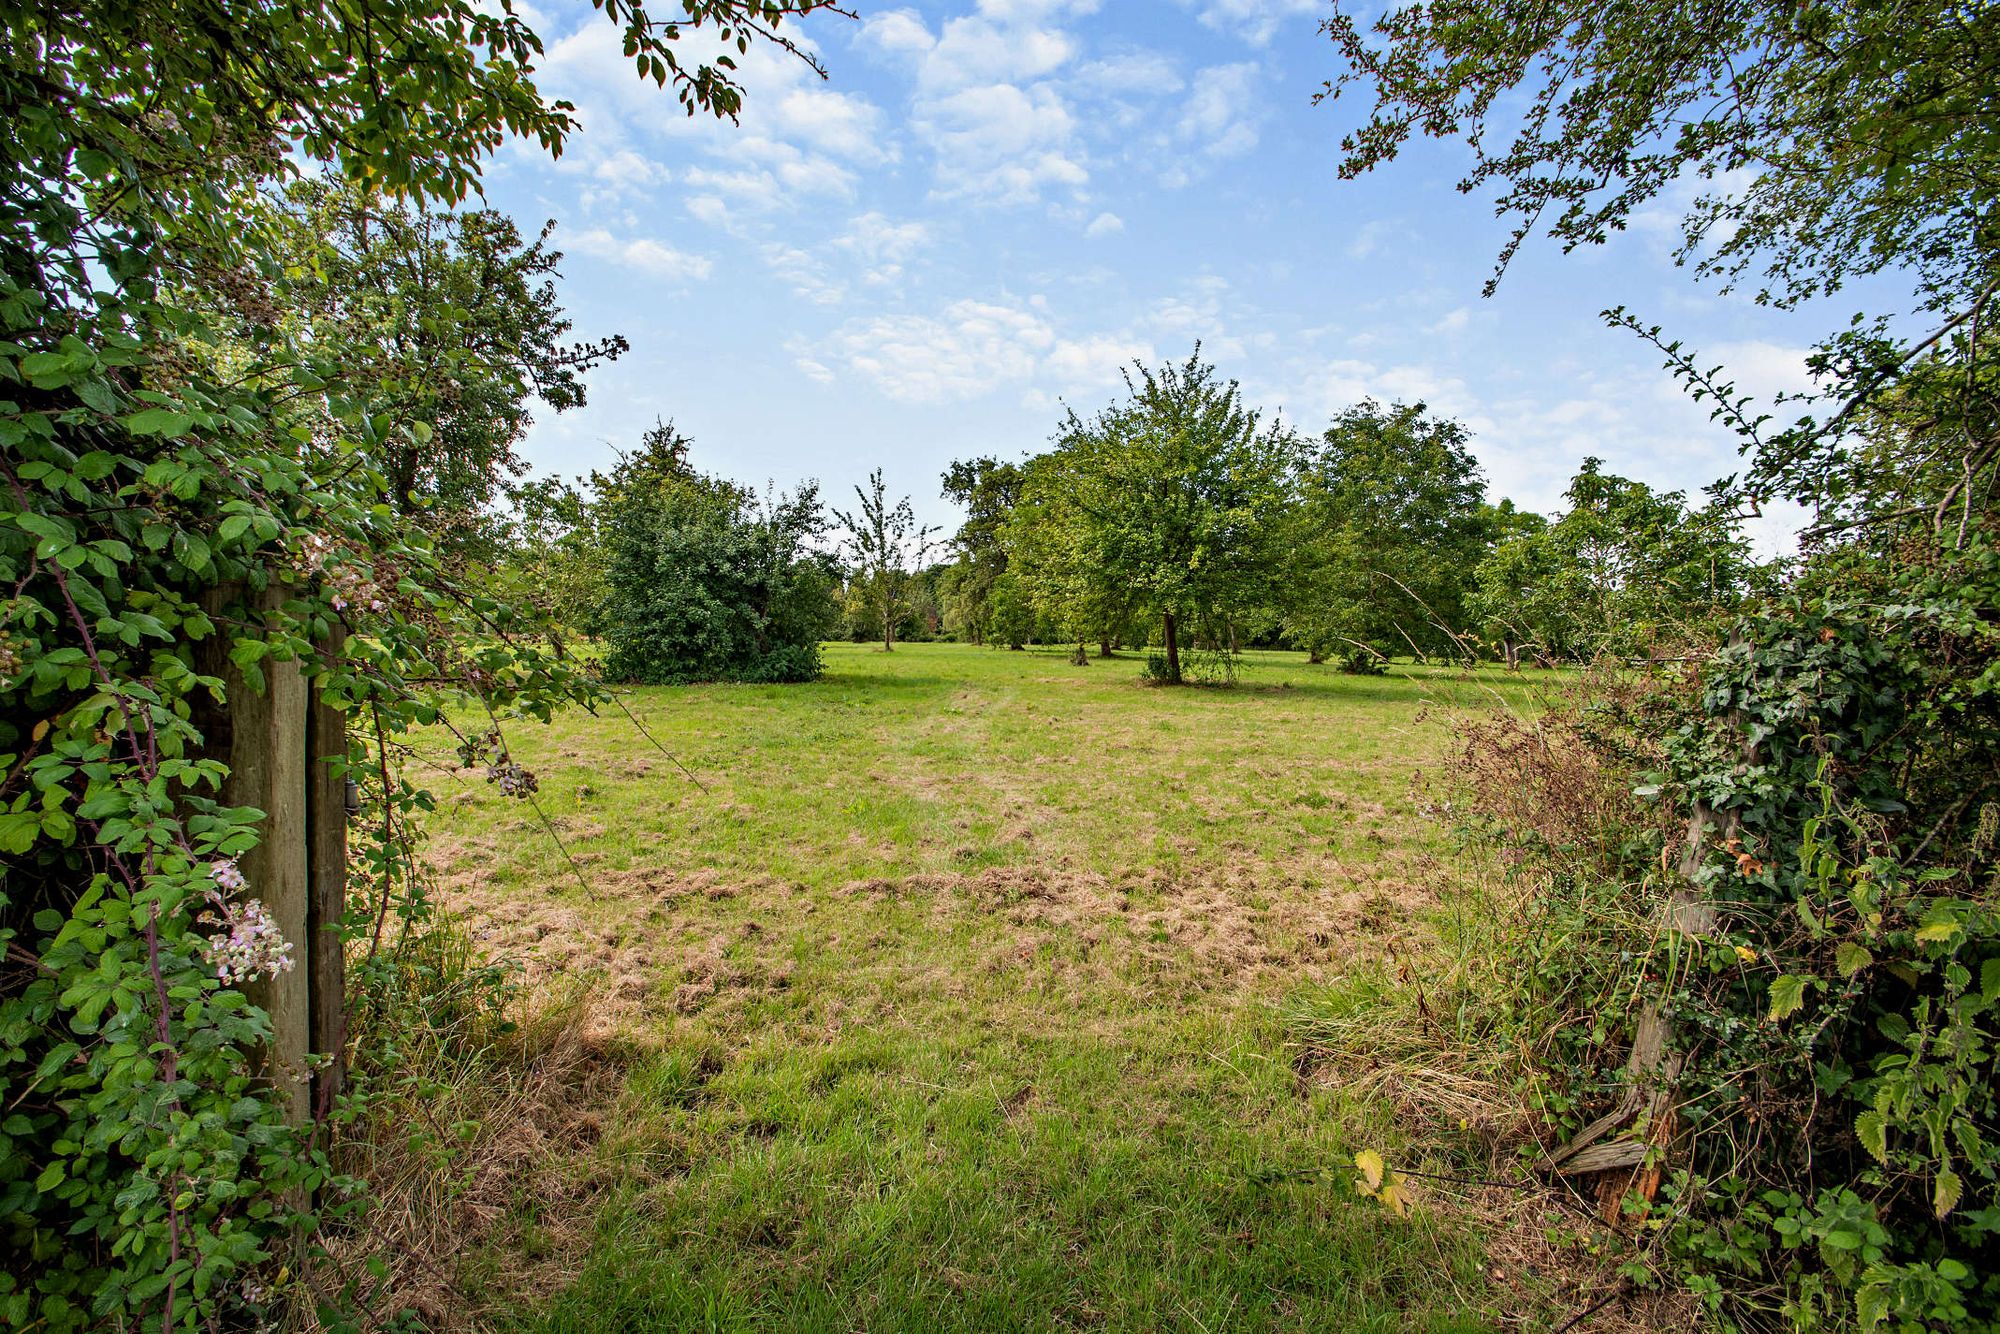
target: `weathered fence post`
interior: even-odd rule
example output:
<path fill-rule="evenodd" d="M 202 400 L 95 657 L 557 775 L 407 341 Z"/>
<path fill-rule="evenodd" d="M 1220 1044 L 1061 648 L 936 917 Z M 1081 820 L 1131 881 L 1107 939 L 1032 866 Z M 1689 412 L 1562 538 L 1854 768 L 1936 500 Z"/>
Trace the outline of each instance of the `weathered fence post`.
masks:
<path fill-rule="evenodd" d="M 346 756 L 345 716 L 311 692 L 300 663 L 263 659 L 260 690 L 228 658 L 219 634 L 204 646 L 202 670 L 225 681 L 227 703 L 201 720 L 209 755 L 225 760 L 230 770 L 221 798 L 227 805 L 252 807 L 265 812 L 258 845 L 239 860 L 251 895 L 261 900 L 293 952 L 292 969 L 245 984 L 244 993 L 270 1017 L 272 1036 L 265 1058 L 265 1074 L 281 1092 L 289 1119 L 299 1123 L 328 1106 L 340 1083 L 339 1061 L 344 1048 L 344 958 L 339 926 L 344 907 L 346 815 L 344 766 L 327 761 Z M 240 604 L 253 615 L 276 609 L 284 591 L 275 585 L 253 595 L 238 584 L 214 588 L 207 600 L 211 615 L 224 615 Z M 319 1073 L 309 1071 L 309 1054 L 329 1054 L 334 1061 Z M 345 638 L 336 635 L 320 651 L 338 655 Z"/>
<path fill-rule="evenodd" d="M 327 1114 L 343 1083 L 346 1039 L 343 920 L 345 909 L 348 802 L 345 760 L 348 756 L 346 711 L 327 703 L 316 690 L 309 701 L 306 734 L 306 814 L 309 891 L 306 936 L 310 1050 L 331 1059 L 313 1075 L 312 1110 L 315 1117 Z M 323 660 L 336 661 L 345 650 L 345 628 L 338 628 L 318 647 Z"/>

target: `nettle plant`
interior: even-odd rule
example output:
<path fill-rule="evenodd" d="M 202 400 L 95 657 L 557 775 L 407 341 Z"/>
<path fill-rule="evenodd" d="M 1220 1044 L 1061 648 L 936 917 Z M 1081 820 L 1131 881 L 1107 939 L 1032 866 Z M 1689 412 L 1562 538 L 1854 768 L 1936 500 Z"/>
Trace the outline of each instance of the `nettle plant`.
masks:
<path fill-rule="evenodd" d="M 237 985 L 291 963 L 237 862 L 258 841 L 261 812 L 220 803 L 226 766 L 204 750 L 203 711 L 228 706 L 220 661 L 260 690 L 268 663 L 291 662 L 350 719 L 349 767 L 367 795 L 350 878 L 357 951 L 383 950 L 387 918 L 422 913 L 421 883 L 409 849 L 429 797 L 393 765 L 400 735 L 467 715 L 489 778 L 530 801 L 534 784 L 498 739 L 502 724 L 598 694 L 478 572 L 444 561 L 388 492 L 380 460 L 431 444 L 429 422 L 387 415 L 348 384 L 344 367 L 369 349 L 290 345 L 273 294 L 284 267 L 267 231 L 270 192 L 307 159 L 372 188 L 451 204 L 476 187 L 480 160 L 513 133 L 558 152 L 574 121 L 528 81 L 541 43 L 512 10 L 456 0 L 363 0 L 360 4 L 83 0 L 8 13 L 0 49 L 0 769 L 0 1323 L 43 1328 L 210 1325 L 273 1299 L 254 1267 L 353 1197 L 333 1168 L 327 1126 L 291 1127 L 257 1057 L 270 1022 Z M 821 0 L 683 0 L 667 22 L 617 0 L 599 0 L 643 75 L 675 87 L 686 108 L 733 114 L 741 98 L 724 55 L 684 67 L 671 43 L 692 28 L 716 33 L 721 53 L 763 38 Z M 321 652 L 338 627 L 349 630 L 340 656 Z"/>

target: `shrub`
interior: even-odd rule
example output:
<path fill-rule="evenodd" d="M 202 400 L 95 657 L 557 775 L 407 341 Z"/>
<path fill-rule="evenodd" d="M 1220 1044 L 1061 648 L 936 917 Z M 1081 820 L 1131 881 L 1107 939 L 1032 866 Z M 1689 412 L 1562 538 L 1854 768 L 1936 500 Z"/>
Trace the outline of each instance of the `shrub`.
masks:
<path fill-rule="evenodd" d="M 1517 727 L 1481 722 L 1467 734 L 1466 767 L 1476 808 L 1544 870 L 1513 950 L 1531 1022 L 1554 1025 L 1521 1075 L 1556 1131 L 1569 1132 L 1657 1086 L 1668 1090 L 1660 1123 L 1628 1128 L 1666 1172 L 1654 1213 L 1669 1256 L 1725 1326 L 2000 1329 L 1999 1214 L 2000 1120 L 2000 838 L 2000 649 L 1990 625 L 1993 553 L 1978 545 L 1967 553 L 1902 566 L 1884 589 L 1858 602 L 1838 558 L 1828 558 L 1789 593 L 1734 623 L 1728 643 L 1702 656 L 1692 671 L 1634 680 L 1540 722 L 1531 746 Z M 1651 1069 L 1621 1069 L 1644 1015 L 1663 1022 L 1667 1052 Z M 1646 1213 L 1644 1175 L 1606 1180 L 1606 1198 Z M 1617 797 L 1623 787 L 1650 799 L 1650 812 Z"/>
<path fill-rule="evenodd" d="M 770 683 L 811 681 L 820 673 L 819 643 L 839 623 L 832 561 L 806 547 L 825 527 L 814 486 L 764 503 L 735 484 L 687 470 L 677 452 L 664 462 L 658 454 L 636 455 L 604 481 L 600 530 L 607 554 L 606 596 L 593 625 L 606 639 L 605 673 L 612 680 L 656 684 L 720 680 Z"/>

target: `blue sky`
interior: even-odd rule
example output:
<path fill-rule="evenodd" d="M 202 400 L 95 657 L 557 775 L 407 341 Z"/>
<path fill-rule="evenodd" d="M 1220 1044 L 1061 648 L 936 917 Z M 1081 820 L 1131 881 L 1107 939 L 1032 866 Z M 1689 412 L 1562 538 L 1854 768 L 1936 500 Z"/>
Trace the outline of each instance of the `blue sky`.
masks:
<path fill-rule="evenodd" d="M 1361 397 L 1425 401 L 1469 424 L 1492 493 L 1547 513 L 1586 454 L 1657 486 L 1695 490 L 1736 466 L 1733 437 L 1684 399 L 1649 347 L 1603 326 L 1596 312 L 1620 302 L 1733 368 L 1745 389 L 1803 389 L 1802 355 L 1826 315 L 1788 315 L 1698 288 L 1671 261 L 1676 213 L 1669 200 L 1606 248 L 1565 258 L 1550 244 L 1530 245 L 1492 300 L 1479 295 L 1506 231 L 1486 203 L 1454 189 L 1468 157 L 1457 145 L 1416 144 L 1394 168 L 1351 183 L 1337 179 L 1339 138 L 1364 112 L 1360 103 L 1312 104 L 1337 58 L 1317 28 L 1326 0 L 972 0 L 861 7 L 859 22 L 823 15 L 797 29 L 831 71 L 827 82 L 775 51 L 753 51 L 744 63 L 749 95 L 740 126 L 691 119 L 621 58 L 618 29 L 583 5 L 541 0 L 525 11 L 550 47 L 539 86 L 576 104 L 583 128 L 556 164 L 523 145 L 505 150 L 488 178 L 488 199 L 529 225 L 553 217 L 566 259 L 564 295 L 580 336 L 626 335 L 633 351 L 592 376 L 588 408 L 540 417 L 523 450 L 538 470 L 574 474 L 605 465 L 659 415 L 694 437 L 697 465 L 754 484 L 818 477 L 834 504 L 878 465 L 932 523 L 956 522 L 937 482 L 950 460 L 982 453 L 1014 458 L 1044 447 L 1067 401 L 1086 413 L 1116 397 L 1121 364 L 1186 356 L 1195 343 L 1257 403 L 1310 431 Z M 1789 527 L 1775 516 L 1756 535 L 1773 550 Z"/>

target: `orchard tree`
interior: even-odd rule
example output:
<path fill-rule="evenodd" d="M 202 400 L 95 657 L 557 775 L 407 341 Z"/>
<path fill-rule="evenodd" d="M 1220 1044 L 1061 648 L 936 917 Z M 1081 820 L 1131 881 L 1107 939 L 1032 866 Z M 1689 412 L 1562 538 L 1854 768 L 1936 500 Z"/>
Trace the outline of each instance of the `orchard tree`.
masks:
<path fill-rule="evenodd" d="M 1503 644 L 1525 645 L 1541 660 L 1581 660 L 1604 651 L 1631 655 L 1658 641 L 1683 642 L 1694 629 L 1741 605 L 1767 574 L 1751 557 L 1735 518 L 1715 506 L 1691 508 L 1682 492 L 1655 492 L 1643 483 L 1609 474 L 1595 457 L 1587 460 L 1566 491 L 1568 509 L 1552 523 L 1499 544 L 1478 567 L 1470 606 L 1475 619 L 1500 631 Z"/>
<path fill-rule="evenodd" d="M 1311 448 L 1302 451 L 1299 505 L 1293 518 L 1292 573 L 1286 584 L 1286 635 L 1318 660 L 1338 650 L 1348 671 L 1372 671 L 1393 654 L 1464 653 L 1465 593 L 1492 539 L 1492 510 L 1484 503 L 1484 484 L 1462 424 L 1430 414 L 1424 404 L 1382 406 L 1370 400 L 1344 412 Z"/>
<path fill-rule="evenodd" d="M 1003 588 L 1019 597 L 1027 614 L 1020 617 L 1024 634 L 1046 627 L 1046 637 L 1077 645 L 1079 658 L 1087 641 L 1099 642 L 1103 656 L 1109 656 L 1109 645 L 1128 636 L 1135 619 L 1135 590 L 1097 560 L 1089 532 L 1075 507 L 1050 501 L 1062 483 L 1031 481 L 1022 500 L 1014 509 L 1002 538 L 1012 561 Z M 1025 470 L 1030 479 L 1061 465 L 1057 454 L 1032 459 Z"/>
<path fill-rule="evenodd" d="M 1007 554 L 1000 537 L 1020 497 L 1024 471 L 1019 465 L 981 457 L 953 463 L 943 477 L 943 495 L 966 509 L 966 517 L 952 541 L 958 558 L 940 583 L 940 593 L 951 620 L 966 632 L 972 643 L 981 644 L 995 631 L 994 587 L 1008 572 Z M 1019 647 L 1019 639 L 1011 639 L 1008 646 Z"/>
<path fill-rule="evenodd" d="M 1189 359 L 1153 370 L 1138 363 L 1125 375 L 1127 397 L 1086 421 L 1071 409 L 1049 455 L 1031 468 L 1025 496 L 1044 510 L 1055 530 L 1064 534 L 1063 568 L 1091 570 L 1159 624 L 1164 651 L 1163 680 L 1177 685 L 1183 681 L 1182 640 L 1190 626 L 1225 644 L 1230 613 L 1270 604 L 1280 580 L 1291 438 L 1286 429 L 1245 405 L 1237 382 L 1221 382 L 1197 347 Z"/>
<path fill-rule="evenodd" d="M 820 644 L 838 620 L 833 594 L 838 580 L 831 557 L 816 549 L 827 526 L 814 482 L 788 494 L 761 496 L 732 482 L 698 473 L 688 462 L 689 441 L 663 422 L 609 474 L 593 474 L 592 530 L 602 546 L 603 599 L 587 623 L 606 645 L 603 670 L 611 681 L 666 684 L 700 681 L 801 682 L 820 675 Z"/>
<path fill-rule="evenodd" d="M 377 460 L 394 502 L 406 513 L 423 510 L 434 529 L 462 539 L 482 524 L 488 507 L 523 467 L 514 450 L 531 423 L 530 402 L 536 400 L 558 412 L 584 405 L 586 372 L 627 350 L 621 336 L 588 343 L 565 341 L 571 325 L 555 294 L 561 254 L 551 247 L 552 222 L 529 240 L 510 219 L 489 209 L 445 211 L 329 176 L 291 184 L 274 214 L 274 243 L 286 260 L 278 298 L 294 344 L 310 358 L 340 357 L 345 384 L 400 420 L 425 423 L 429 431 L 392 442 Z"/>
<path fill-rule="evenodd" d="M 908 496 L 890 504 L 880 468 L 871 472 L 867 488 L 855 487 L 858 509 L 852 513 L 834 509 L 833 514 L 846 531 L 844 550 L 853 567 L 853 585 L 881 632 L 884 652 L 892 651 L 896 626 L 915 604 L 917 574 L 925 568 L 935 529 L 918 525 Z"/>

